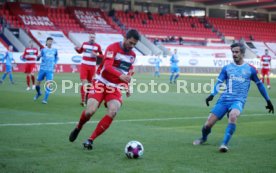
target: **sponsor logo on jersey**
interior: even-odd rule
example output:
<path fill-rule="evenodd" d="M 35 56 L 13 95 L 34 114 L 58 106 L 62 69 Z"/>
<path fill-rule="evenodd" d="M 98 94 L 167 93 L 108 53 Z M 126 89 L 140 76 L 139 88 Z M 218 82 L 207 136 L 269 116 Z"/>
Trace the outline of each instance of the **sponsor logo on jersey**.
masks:
<path fill-rule="evenodd" d="M 106 58 L 113 58 L 114 54 L 114 52 L 112 51 L 107 51 L 106 56 Z"/>

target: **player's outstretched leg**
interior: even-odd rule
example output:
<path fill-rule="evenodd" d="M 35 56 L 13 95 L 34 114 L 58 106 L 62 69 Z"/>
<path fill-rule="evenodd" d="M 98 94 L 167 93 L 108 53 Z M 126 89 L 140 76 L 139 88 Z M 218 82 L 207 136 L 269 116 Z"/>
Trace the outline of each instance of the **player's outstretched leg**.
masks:
<path fill-rule="evenodd" d="M 31 89 L 30 86 L 30 79 L 31 81 L 30 76 L 29 74 L 26 74 L 26 82 L 27 86 L 26 90 L 29 91 Z"/>
<path fill-rule="evenodd" d="M 215 116 L 215 115 L 211 113 L 208 118 L 206 122 L 205 121 L 205 125 L 202 128 L 202 137 L 198 139 L 196 139 L 193 143 L 193 145 L 199 145 L 204 144 L 207 140 L 208 136 L 211 132 L 211 129 L 213 126 L 218 120 L 217 116 Z"/>
<path fill-rule="evenodd" d="M 13 80 L 13 77 L 12 72 L 7 73 L 9 74 L 9 77 L 11 84 L 15 84 Z"/>
<path fill-rule="evenodd" d="M 35 102 L 41 95 L 40 86 L 40 82 L 37 82 L 36 87 L 37 94 L 35 95 L 34 100 Z"/>
<path fill-rule="evenodd" d="M 108 129 L 116 115 L 121 106 L 121 103 L 117 100 L 112 100 L 107 103 L 108 113 L 101 119 L 96 128 L 93 132 L 89 139 L 84 142 L 83 145 L 86 149 L 90 150 L 94 147 L 92 147 L 93 142 L 96 138 L 102 134 Z"/>
<path fill-rule="evenodd" d="M 3 82 L 5 79 L 7 75 L 6 71 L 2 76 L 1 81 L 0 79 L 0 83 L 4 83 Z"/>
<path fill-rule="evenodd" d="M 34 74 L 31 74 L 32 86 L 32 90 L 35 90 L 35 78 Z"/>
<path fill-rule="evenodd" d="M 271 88 L 270 83 L 270 78 L 268 74 L 267 77 L 267 88 L 270 89 Z"/>
<path fill-rule="evenodd" d="M 238 109 L 234 109 L 230 111 L 229 115 L 228 124 L 226 128 L 224 138 L 222 143 L 220 147 L 219 146 L 219 151 L 222 152 L 226 152 L 228 151 L 228 147 L 227 147 L 230 140 L 236 129 L 236 124 L 237 118 L 240 114 L 240 111 Z"/>
<path fill-rule="evenodd" d="M 84 124 L 88 121 L 89 121 L 93 114 L 97 111 L 99 103 L 96 99 L 90 98 L 87 103 L 88 103 L 87 106 L 86 110 L 82 111 L 79 121 L 77 125 L 71 132 L 69 136 L 69 140 L 70 142 L 74 142 L 76 139 Z"/>
<path fill-rule="evenodd" d="M 174 78 L 174 83 L 176 83 L 177 78 L 178 80 L 179 74 L 180 73 L 177 73 Z"/>
<path fill-rule="evenodd" d="M 174 76 L 174 73 L 171 73 L 170 78 L 170 82 L 171 84 Z"/>
<path fill-rule="evenodd" d="M 44 97 L 42 101 L 43 104 L 47 104 L 49 95 L 50 95 L 51 91 L 50 86 L 50 84 L 47 80 L 45 86 L 46 86 L 45 89 L 45 93 Z"/>

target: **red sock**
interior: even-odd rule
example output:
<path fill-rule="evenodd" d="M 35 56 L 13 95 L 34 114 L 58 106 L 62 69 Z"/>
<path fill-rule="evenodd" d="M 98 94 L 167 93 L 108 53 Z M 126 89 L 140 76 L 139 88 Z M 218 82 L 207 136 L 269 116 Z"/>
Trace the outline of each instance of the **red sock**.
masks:
<path fill-rule="evenodd" d="M 267 77 L 267 85 L 270 85 L 270 79 L 271 78 Z"/>
<path fill-rule="evenodd" d="M 35 85 L 35 79 L 34 75 L 31 75 L 32 84 Z"/>
<path fill-rule="evenodd" d="M 88 121 L 89 121 L 90 117 L 87 117 L 85 114 L 85 110 L 84 110 L 81 115 L 79 122 L 77 126 L 78 129 L 82 129 L 83 125 Z"/>
<path fill-rule="evenodd" d="M 27 75 L 26 78 L 27 86 L 30 87 L 30 76 Z"/>
<path fill-rule="evenodd" d="M 84 102 L 85 100 L 85 94 L 86 96 L 84 89 L 84 85 L 82 85 L 80 89 L 81 95 L 81 101 Z"/>
<path fill-rule="evenodd" d="M 106 131 L 112 122 L 113 120 L 110 116 L 106 115 L 105 115 L 98 124 L 96 128 L 92 134 L 89 139 L 94 140 L 99 136 L 105 131 Z"/>

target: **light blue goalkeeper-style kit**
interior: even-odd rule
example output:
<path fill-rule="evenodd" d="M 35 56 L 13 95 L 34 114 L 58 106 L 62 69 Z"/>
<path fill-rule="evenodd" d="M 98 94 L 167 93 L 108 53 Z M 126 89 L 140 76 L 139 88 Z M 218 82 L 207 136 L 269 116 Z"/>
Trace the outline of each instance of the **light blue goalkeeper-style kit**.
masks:
<path fill-rule="evenodd" d="M 232 63 L 227 65 L 222 68 L 221 72 L 218 77 L 218 80 L 212 93 L 213 97 L 218 93 L 219 87 L 225 81 L 226 87 L 211 112 L 215 115 L 220 119 L 228 112 L 233 109 L 238 109 L 241 113 L 247 98 L 250 87 L 250 82 L 253 81 L 256 83 L 260 92 L 267 101 L 270 99 L 265 89 L 263 84 L 257 75 L 257 70 L 252 66 L 246 63 L 239 65 Z"/>
<path fill-rule="evenodd" d="M 58 49 L 45 47 L 41 50 L 41 54 L 40 56 L 41 60 L 40 69 L 38 74 L 37 81 L 40 82 L 44 80 L 45 77 L 46 79 L 46 81 L 52 81 L 54 76 L 54 70 L 56 63 L 57 65 L 58 57 L 58 51 L 56 50 Z M 47 103 L 49 95 L 50 95 L 51 91 L 51 85 L 50 83 L 46 83 L 45 88 L 45 94 L 44 98 L 42 102 L 45 103 Z M 36 100 L 41 96 L 40 87 L 39 85 L 36 85 L 36 89 L 37 93 L 35 97 L 34 96 L 34 100 Z"/>

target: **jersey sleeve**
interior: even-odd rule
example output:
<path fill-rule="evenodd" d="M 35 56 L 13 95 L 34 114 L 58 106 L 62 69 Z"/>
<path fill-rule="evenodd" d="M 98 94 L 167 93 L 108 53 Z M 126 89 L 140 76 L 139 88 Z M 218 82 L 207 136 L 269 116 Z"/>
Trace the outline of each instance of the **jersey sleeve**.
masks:
<path fill-rule="evenodd" d="M 80 48 L 75 49 L 77 53 L 82 53 L 83 51 L 83 49 L 84 43 L 83 43 Z"/>
<path fill-rule="evenodd" d="M 226 80 L 227 76 L 227 70 L 226 72 L 227 66 L 224 66 L 221 71 L 217 79 L 219 82 L 224 82 Z"/>
<path fill-rule="evenodd" d="M 26 48 L 23 53 L 22 58 L 24 61 L 26 54 Z"/>
<path fill-rule="evenodd" d="M 259 78 L 257 74 L 258 74 L 258 73 L 255 67 L 251 66 L 251 80 L 255 82 L 257 84 L 261 82 L 261 80 Z"/>
<path fill-rule="evenodd" d="M 58 60 L 58 52 L 56 48 L 55 60 L 55 64 L 57 64 Z"/>
<path fill-rule="evenodd" d="M 116 55 L 116 49 L 110 46 L 109 46 L 106 51 L 104 57 L 104 68 L 107 72 L 111 73 L 116 76 L 118 77 L 122 75 L 121 72 L 120 72 L 113 68 L 114 58 Z"/>

